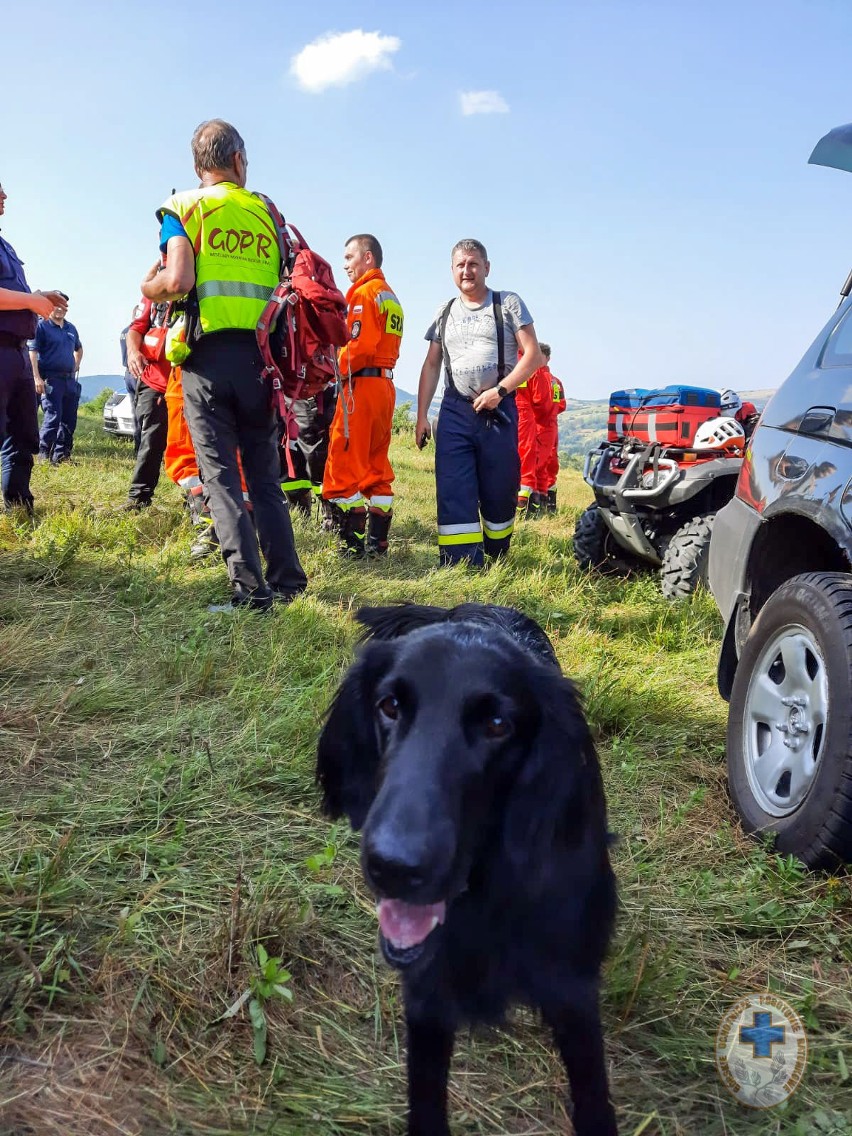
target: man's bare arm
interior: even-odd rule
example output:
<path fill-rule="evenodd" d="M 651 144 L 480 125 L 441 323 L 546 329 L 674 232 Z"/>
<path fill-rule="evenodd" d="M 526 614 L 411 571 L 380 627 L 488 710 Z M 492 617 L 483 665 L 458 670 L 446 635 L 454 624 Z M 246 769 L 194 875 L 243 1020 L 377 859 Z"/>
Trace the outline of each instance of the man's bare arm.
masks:
<path fill-rule="evenodd" d="M 423 448 L 431 436 L 431 426 L 428 419 L 428 409 L 435 395 L 439 383 L 442 359 L 442 349 L 440 343 L 432 340 L 429 345 L 425 359 L 421 369 L 418 391 L 417 419 L 415 429 L 415 439 L 419 448 Z"/>
<path fill-rule="evenodd" d="M 127 333 L 126 339 L 127 357 L 127 369 L 136 379 L 140 379 L 147 363 L 141 352 L 143 337 L 139 331 L 131 328 Z"/>
<path fill-rule="evenodd" d="M 36 291 L 29 293 L 0 288 L 0 310 L 20 310 L 31 311 L 44 318 L 48 318 L 55 308 L 60 308 L 63 314 L 67 309 L 67 302 L 62 294 L 57 291 Z"/>
<path fill-rule="evenodd" d="M 191 290 L 195 282 L 195 258 L 192 246 L 186 236 L 178 235 L 169 238 L 166 250 L 166 264 L 164 268 L 159 261 L 154 264 L 145 277 L 141 286 L 142 294 L 154 302 L 162 302 L 180 299 Z"/>

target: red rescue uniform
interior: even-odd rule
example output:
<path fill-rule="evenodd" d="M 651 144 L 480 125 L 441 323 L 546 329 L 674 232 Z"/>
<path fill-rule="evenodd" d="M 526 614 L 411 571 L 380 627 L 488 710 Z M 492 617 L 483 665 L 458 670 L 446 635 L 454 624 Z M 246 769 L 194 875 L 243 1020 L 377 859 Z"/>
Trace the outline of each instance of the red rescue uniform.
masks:
<path fill-rule="evenodd" d="M 356 509 L 376 511 L 389 516 L 392 510 L 394 473 L 388 457 L 395 400 L 392 372 L 399 355 L 403 325 L 402 308 L 380 269 L 371 269 L 360 277 L 347 292 L 347 319 L 351 340 L 338 352 L 342 387 L 330 433 L 329 452 L 323 480 L 323 497 L 346 512 Z"/>
<path fill-rule="evenodd" d="M 546 458 L 542 450 L 542 428 L 547 429 L 552 415 L 552 378 L 546 366 L 536 370 L 527 382 L 518 388 L 516 399 L 518 411 L 518 437 L 521 466 L 521 481 L 518 499 L 519 508 L 525 509 L 533 493 L 547 492 L 539 486 Z"/>
<path fill-rule="evenodd" d="M 549 366 L 545 365 L 536 372 L 533 378 L 539 377 L 542 397 L 535 405 L 537 434 L 536 455 L 537 462 L 534 488 L 540 493 L 545 495 L 555 489 L 559 470 L 558 445 L 558 416 L 566 409 L 566 401 L 563 383 L 550 372 Z"/>

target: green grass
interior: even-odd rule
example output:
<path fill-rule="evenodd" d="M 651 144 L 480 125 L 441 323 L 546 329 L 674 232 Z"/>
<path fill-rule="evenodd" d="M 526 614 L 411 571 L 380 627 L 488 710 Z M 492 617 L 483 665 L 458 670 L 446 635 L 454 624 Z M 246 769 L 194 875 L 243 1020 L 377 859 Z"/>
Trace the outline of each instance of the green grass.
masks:
<path fill-rule="evenodd" d="M 0 1133 L 40 1136 L 89 1134 L 402 1133 L 404 1125 L 404 1059 L 398 979 L 377 960 L 374 913 L 358 871 L 356 838 L 320 817 L 311 773 L 320 718 L 357 639 L 349 613 L 361 603 L 494 601 L 517 605 L 548 627 L 563 666 L 583 689 L 605 775 L 621 900 L 618 928 L 607 967 L 604 1006 L 612 1089 L 623 1133 L 668 1136 L 852 1133 L 852 890 L 848 876 L 811 875 L 742 836 L 724 790 L 724 707 L 713 685 L 721 626 L 709 595 L 670 608 L 650 576 L 624 581 L 582 576 L 572 561 L 570 536 L 588 494 L 578 474 L 562 473 L 559 514 L 520 529 L 509 562 L 484 573 L 436 570 L 432 457 L 399 436 L 393 454 L 399 492 L 391 558 L 380 564 L 343 564 L 319 529 L 297 522 L 297 539 L 311 582 L 307 596 L 268 617 L 207 614 L 206 604 L 228 596 L 224 568 L 187 564 L 190 535 L 176 487 L 163 483 L 153 508 L 140 516 L 115 514 L 130 481 L 130 447 L 101 433 L 96 416 L 82 416 L 75 465 L 35 470 L 37 521 L 0 516 L 0 1046 Z M 460 1038 L 450 1086 L 455 1134 L 566 1132 L 562 1071 L 533 1016 L 520 1011 L 510 1031 Z M 768 987 L 788 998 L 806 1018 L 811 1054 L 803 1086 L 782 1111 L 751 1113 L 730 1098 L 716 1076 L 712 1047 L 719 1020 L 736 997 Z M 260 993 L 267 1027 L 265 1061 L 257 1065 L 248 1002 L 226 1015 L 249 989 Z M 292 1001 L 262 985 L 260 947 L 287 969 Z"/>

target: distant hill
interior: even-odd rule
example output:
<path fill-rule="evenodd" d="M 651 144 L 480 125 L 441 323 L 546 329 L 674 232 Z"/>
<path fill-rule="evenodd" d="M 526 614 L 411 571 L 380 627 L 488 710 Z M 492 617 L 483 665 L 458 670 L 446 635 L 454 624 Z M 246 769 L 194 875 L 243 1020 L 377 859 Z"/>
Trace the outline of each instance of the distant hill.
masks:
<path fill-rule="evenodd" d="M 123 375 L 108 375 L 100 375 L 84 376 L 79 379 L 83 388 L 81 402 L 87 402 L 92 400 L 105 389 L 109 388 L 114 391 L 125 389 L 124 379 Z M 408 403 L 416 403 L 416 396 L 397 387 L 396 394 L 396 406 Z"/>
<path fill-rule="evenodd" d="M 116 391 L 125 389 L 125 385 L 123 375 L 94 375 L 90 376 L 81 376 L 80 381 L 82 388 L 81 402 L 91 401 L 106 388 Z"/>
<path fill-rule="evenodd" d="M 559 446 L 560 454 L 569 459 L 584 456 L 588 450 L 595 447 L 606 438 L 609 400 L 605 399 L 597 400 L 580 400 L 568 398 L 565 412 L 559 416 Z M 775 391 L 769 389 L 738 392 L 743 399 L 753 402 L 760 412 Z"/>

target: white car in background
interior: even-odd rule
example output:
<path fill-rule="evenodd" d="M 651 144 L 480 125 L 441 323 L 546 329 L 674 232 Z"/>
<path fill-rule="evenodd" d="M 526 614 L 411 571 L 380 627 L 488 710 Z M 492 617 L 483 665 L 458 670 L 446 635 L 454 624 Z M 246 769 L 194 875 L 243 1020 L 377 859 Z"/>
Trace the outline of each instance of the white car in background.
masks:
<path fill-rule="evenodd" d="M 105 431 L 113 435 L 131 438 L 135 438 L 136 424 L 132 395 L 123 390 L 112 394 L 106 402 L 103 411 L 103 427 Z"/>

